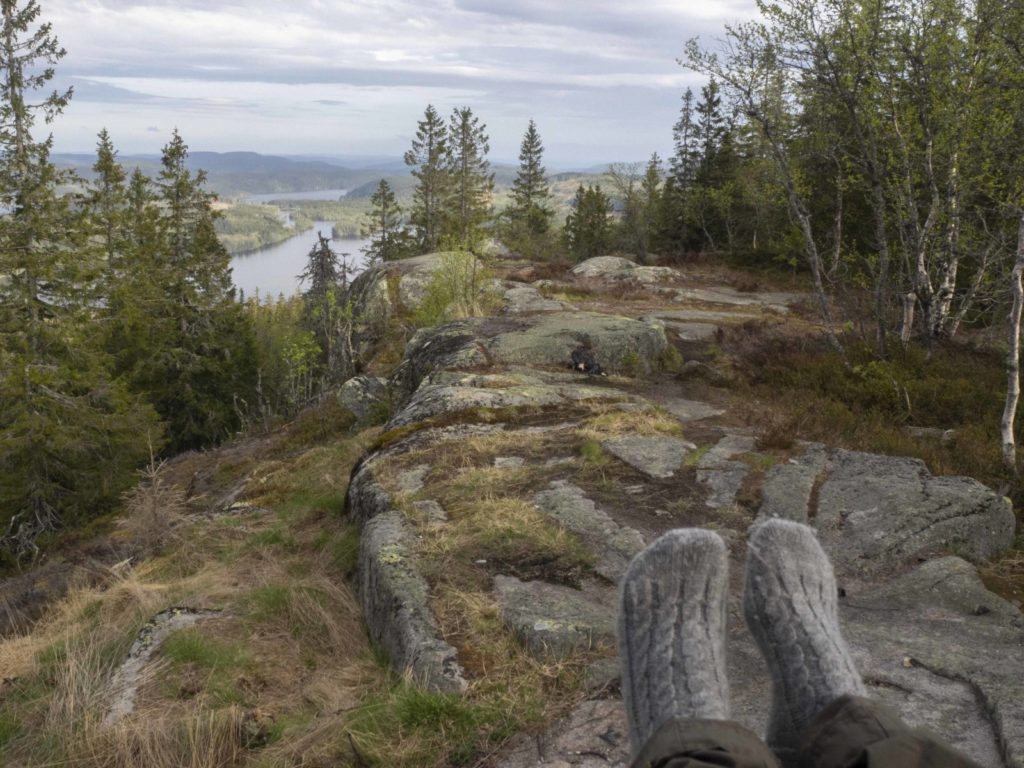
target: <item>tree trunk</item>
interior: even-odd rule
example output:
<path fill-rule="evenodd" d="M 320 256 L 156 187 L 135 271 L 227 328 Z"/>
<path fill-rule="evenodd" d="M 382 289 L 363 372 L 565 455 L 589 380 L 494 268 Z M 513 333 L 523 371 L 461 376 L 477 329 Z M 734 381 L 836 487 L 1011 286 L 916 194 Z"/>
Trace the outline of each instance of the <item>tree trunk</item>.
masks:
<path fill-rule="evenodd" d="M 1024 213 L 1022 213 L 1019 225 L 1016 259 L 1012 272 L 1011 285 L 1013 301 L 1009 319 L 1007 362 L 1007 392 L 1001 424 L 1003 461 L 1005 466 L 1016 474 L 1017 468 L 1014 428 L 1016 414 L 1020 393 L 1020 340 L 1022 309 L 1024 309 L 1024 286 L 1021 281 L 1024 270 Z"/>

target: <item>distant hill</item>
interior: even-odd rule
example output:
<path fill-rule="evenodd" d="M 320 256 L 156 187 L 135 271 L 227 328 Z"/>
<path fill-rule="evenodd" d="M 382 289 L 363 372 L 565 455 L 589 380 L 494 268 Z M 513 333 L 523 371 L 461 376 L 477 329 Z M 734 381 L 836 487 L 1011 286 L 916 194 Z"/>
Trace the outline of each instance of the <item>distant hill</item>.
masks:
<path fill-rule="evenodd" d="M 349 189 L 363 184 L 379 175 L 379 171 L 367 168 L 353 169 L 320 160 L 287 158 L 250 152 L 230 152 L 224 153 L 198 151 L 190 153 L 187 164 L 191 170 L 205 169 L 208 175 L 208 188 L 224 197 L 245 193 L 294 192 L 312 190 L 344 188 Z M 93 176 L 91 168 L 96 156 L 84 154 L 53 154 L 56 165 L 73 168 L 86 179 Z M 160 172 L 160 161 L 157 155 L 121 155 L 118 160 L 128 169 L 139 167 L 146 175 L 155 176 Z"/>
<path fill-rule="evenodd" d="M 381 178 L 386 179 L 399 198 L 410 198 L 414 181 L 403 161 L 395 157 L 342 155 L 280 156 L 241 151 L 224 153 L 196 151 L 189 154 L 187 165 L 192 170 L 204 169 L 208 175 L 207 188 L 222 197 L 231 197 L 243 194 L 285 193 L 331 189 L 348 189 L 350 197 L 358 199 L 369 198 L 376 189 Z M 56 153 L 51 157 L 58 166 L 72 168 L 87 180 L 93 177 L 94 155 L 82 153 Z M 130 170 L 136 167 L 153 178 L 161 171 L 159 155 L 119 155 L 120 163 Z M 496 191 L 500 193 L 510 188 L 517 171 L 517 165 L 496 163 L 491 166 L 495 176 Z M 560 188 L 568 181 L 593 178 L 594 174 L 587 171 L 549 174 L 558 197 L 564 196 Z M 607 166 L 594 166 L 595 173 L 606 170 Z M 352 162 L 352 167 L 339 164 L 346 159 Z"/>

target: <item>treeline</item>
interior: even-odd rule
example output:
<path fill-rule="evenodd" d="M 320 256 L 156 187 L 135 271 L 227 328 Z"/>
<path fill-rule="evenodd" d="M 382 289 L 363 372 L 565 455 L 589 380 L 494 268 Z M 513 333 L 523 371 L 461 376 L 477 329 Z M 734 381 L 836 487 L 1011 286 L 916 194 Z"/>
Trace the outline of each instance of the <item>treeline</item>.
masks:
<path fill-rule="evenodd" d="M 315 301 L 289 308 L 237 303 L 231 282 L 228 253 L 216 235 L 210 195 L 203 189 L 205 174 L 186 169 L 187 146 L 176 130 L 162 152 L 160 173 L 151 178 L 138 171 L 125 173 L 107 131 L 100 132 L 93 179 L 87 183 L 55 167 L 50 158 L 52 136 L 40 141 L 32 134 L 40 117 L 47 123 L 67 105 L 72 91 L 44 93 L 63 52 L 34 0 L 2 3 L 0 64 L 0 356 L 0 561 L 34 555 L 40 538 L 61 527 L 95 517 L 112 508 L 142 462 L 156 455 L 205 447 L 235 432 L 248 420 L 294 409 L 318 392 L 337 354 L 334 340 L 324 341 L 337 319 L 333 309 L 325 315 Z M 319 291 L 318 275 L 309 277 Z"/>
<path fill-rule="evenodd" d="M 1015 470 L 1014 418 L 1017 400 L 1024 244 L 1024 9 L 1020 2 L 971 2 L 952 0 L 785 0 L 759 4 L 762 20 L 726 27 L 723 48 L 711 51 L 691 40 L 682 64 L 713 79 L 733 126 L 729 133 L 748 137 L 769 169 L 788 212 L 787 239 L 797 247 L 812 278 L 824 330 L 836 350 L 843 350 L 832 315 L 833 299 L 871 296 L 868 311 L 874 320 L 873 345 L 882 358 L 892 344 L 926 343 L 953 338 L 965 324 L 998 320 L 1012 306 L 1008 338 L 1008 396 L 1003 423 L 1004 461 Z M 726 198 L 727 180 L 716 186 Z"/>
<path fill-rule="evenodd" d="M 602 253 L 621 252 L 644 258 L 649 255 L 673 256 L 700 251 L 756 253 L 766 257 L 792 258 L 792 234 L 777 178 L 758 138 L 729 114 L 713 79 L 697 100 L 687 91 L 680 120 L 674 127 L 676 151 L 666 164 L 655 153 L 647 164 L 613 163 L 602 180 L 578 187 L 564 222 L 557 221 L 555 200 L 543 160 L 544 146 L 535 122 L 530 120 L 521 142 L 518 167 L 505 209 L 494 211 L 494 175 L 487 160 L 489 141 L 485 127 L 468 107 L 453 110 L 447 124 L 432 105 L 427 107 L 405 159 L 415 180 L 411 201 L 403 208 L 386 180 L 381 180 L 371 199 L 372 209 L 362 233 L 372 241 L 367 251 L 370 261 L 396 259 L 437 250 L 477 250 L 488 237 L 529 258 L 582 260 Z"/>

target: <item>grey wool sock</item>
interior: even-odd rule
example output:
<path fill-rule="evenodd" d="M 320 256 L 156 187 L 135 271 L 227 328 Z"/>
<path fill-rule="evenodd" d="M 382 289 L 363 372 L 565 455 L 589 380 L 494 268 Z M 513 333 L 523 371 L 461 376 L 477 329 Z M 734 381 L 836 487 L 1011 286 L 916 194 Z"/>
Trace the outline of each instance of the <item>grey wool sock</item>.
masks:
<path fill-rule="evenodd" d="M 720 536 L 703 529 L 678 529 L 667 532 L 633 558 L 621 583 L 618 635 L 623 671 L 622 686 L 634 756 L 660 724 L 672 718 L 729 719 L 729 698 L 725 661 L 726 598 L 728 565 L 726 547 Z"/>
<path fill-rule="evenodd" d="M 801 733 L 824 707 L 843 694 L 865 695 L 864 685 L 840 632 L 837 604 L 837 589 L 831 563 L 809 527 L 793 521 L 774 519 L 755 527 L 748 542 L 744 607 L 746 621 L 768 665 L 773 683 L 773 702 L 766 741 L 786 766 L 794 761 Z"/>

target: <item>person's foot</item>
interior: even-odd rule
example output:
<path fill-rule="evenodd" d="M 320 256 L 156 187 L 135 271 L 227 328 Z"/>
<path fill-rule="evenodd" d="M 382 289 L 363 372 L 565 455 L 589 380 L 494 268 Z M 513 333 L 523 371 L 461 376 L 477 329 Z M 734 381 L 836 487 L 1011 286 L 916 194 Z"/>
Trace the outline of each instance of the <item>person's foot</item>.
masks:
<path fill-rule="evenodd" d="M 660 724 L 673 718 L 702 719 L 729 719 L 729 698 L 725 658 L 726 599 L 728 563 L 725 544 L 718 535 L 704 529 L 680 529 L 669 531 L 639 553 L 631 562 L 622 581 L 618 627 L 619 647 L 623 666 L 622 689 L 635 755 Z"/>
<path fill-rule="evenodd" d="M 766 741 L 785 763 L 792 761 L 802 733 L 818 713 L 834 700 L 845 694 L 864 695 L 864 685 L 840 632 L 837 607 L 837 589 L 831 564 L 810 527 L 792 521 L 774 519 L 755 527 L 749 539 L 744 596 L 744 611 L 747 623 L 768 665 L 773 683 L 773 702 Z"/>

